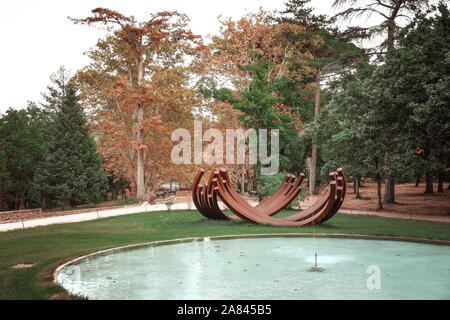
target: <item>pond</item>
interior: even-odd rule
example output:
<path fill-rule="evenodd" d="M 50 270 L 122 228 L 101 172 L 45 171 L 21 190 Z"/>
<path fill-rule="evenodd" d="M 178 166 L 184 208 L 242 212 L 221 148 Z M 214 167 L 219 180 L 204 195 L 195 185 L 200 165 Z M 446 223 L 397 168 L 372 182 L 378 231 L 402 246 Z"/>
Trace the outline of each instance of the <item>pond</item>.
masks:
<path fill-rule="evenodd" d="M 57 275 L 57 281 L 69 292 L 92 299 L 158 299 L 203 300 L 216 299 L 220 300 L 325 299 L 450 299 L 450 246 L 399 241 L 317 237 L 278 237 L 202 238 L 190 241 L 162 244 L 152 244 L 91 255 L 64 266 Z M 314 269 L 317 254 L 317 268 Z"/>

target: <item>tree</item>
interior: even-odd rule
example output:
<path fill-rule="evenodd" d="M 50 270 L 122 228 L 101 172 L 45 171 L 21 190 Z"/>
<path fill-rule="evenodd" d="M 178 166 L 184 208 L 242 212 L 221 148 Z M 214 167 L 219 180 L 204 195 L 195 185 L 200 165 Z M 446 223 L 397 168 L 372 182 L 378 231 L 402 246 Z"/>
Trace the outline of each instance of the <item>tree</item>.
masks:
<path fill-rule="evenodd" d="M 307 66 L 311 67 L 315 72 L 314 117 L 318 116 L 320 111 L 321 97 L 321 81 L 324 76 L 341 72 L 354 62 L 355 58 L 359 58 L 362 53 L 356 46 L 349 42 L 339 33 L 337 29 L 330 27 L 334 19 L 330 19 L 325 15 L 316 15 L 312 13 L 313 9 L 305 7 L 311 0 L 291 0 L 286 3 L 286 9 L 281 12 L 281 16 L 277 20 L 283 23 L 291 23 L 300 26 L 302 30 L 298 32 L 294 32 L 290 31 L 285 34 L 286 38 L 302 44 L 301 52 L 304 55 L 299 58 L 308 61 Z M 317 144 L 313 142 L 311 154 L 309 184 L 310 194 L 316 193 Z"/>
<path fill-rule="evenodd" d="M 335 16 L 350 20 L 355 16 L 359 17 L 365 15 L 369 16 L 373 14 L 377 15 L 383 19 L 381 23 L 368 27 L 363 27 L 359 26 L 349 27 L 344 33 L 348 39 L 373 39 L 374 37 L 382 35 L 385 40 L 372 51 L 372 53 L 382 55 L 393 49 L 400 30 L 402 21 L 410 19 L 408 15 L 416 11 L 421 8 L 428 6 L 430 0 L 379 0 L 375 1 L 369 0 L 365 1 L 347 0 L 335 0 L 333 6 L 337 8 L 348 3 L 349 7 Z M 385 161 L 388 168 L 385 184 L 385 192 L 384 203 L 395 203 L 395 170 L 393 170 L 393 149 L 389 148 L 386 154 Z M 393 134 L 388 127 L 386 134 L 393 136 Z M 364 3 L 360 6 L 356 6 L 361 3 Z"/>
<path fill-rule="evenodd" d="M 440 3 L 436 15 L 428 17 L 424 14 L 419 14 L 414 18 L 413 22 L 401 31 L 399 35 L 399 48 L 391 51 L 386 58 L 386 64 L 380 68 L 379 86 L 389 93 L 391 106 L 395 108 L 400 120 L 393 130 L 398 132 L 398 144 L 404 149 L 403 164 L 414 168 L 416 172 L 425 172 L 426 178 L 426 193 L 433 193 L 433 176 L 437 176 L 440 182 L 442 192 L 443 175 L 448 165 L 448 156 L 450 152 L 450 103 L 450 75 L 450 18 L 449 9 L 444 3 Z"/>
<path fill-rule="evenodd" d="M 82 108 L 78 102 L 76 92 L 72 85 L 61 82 L 55 82 L 55 90 L 50 92 L 50 96 L 54 99 L 51 106 L 54 111 L 54 122 L 52 126 L 53 130 L 49 147 L 49 151 L 46 158 L 39 167 L 34 178 L 34 188 L 39 195 L 43 207 L 65 206 L 69 205 L 73 207 L 81 204 L 101 202 L 105 197 L 107 185 L 106 177 L 103 173 L 101 156 L 97 152 L 97 146 L 89 132 L 89 128 Z"/>
<path fill-rule="evenodd" d="M 76 23 L 91 25 L 102 24 L 108 26 L 111 33 L 105 40 L 99 41 L 97 47 L 89 53 L 92 63 L 89 68 L 80 74 L 81 88 L 91 107 L 98 111 L 96 120 L 114 131 L 119 131 L 125 139 L 121 141 L 129 147 L 126 158 L 131 169 L 137 190 L 137 200 L 150 200 L 156 191 L 155 185 L 158 177 L 151 168 L 153 158 L 158 158 L 158 153 L 148 146 L 151 140 L 161 147 L 171 145 L 160 140 L 161 132 L 171 127 L 162 125 L 164 112 L 166 119 L 175 114 L 171 111 L 177 110 L 179 114 L 176 119 L 182 119 L 187 112 L 182 110 L 190 94 L 185 90 L 187 81 L 184 69 L 179 65 L 185 62 L 186 54 L 195 55 L 199 49 L 203 48 L 199 37 L 186 28 L 187 17 L 176 12 L 165 11 L 150 15 L 146 21 L 137 22 L 133 16 L 129 17 L 105 8 L 92 9 L 93 16 L 83 19 L 71 19 Z M 164 83 L 167 90 L 157 92 L 157 82 Z M 102 94 L 92 97 L 92 89 L 98 89 Z M 182 103 L 182 108 L 172 104 L 177 100 Z M 128 162 L 135 161 L 134 153 L 137 153 L 136 165 Z"/>
<path fill-rule="evenodd" d="M 39 164 L 45 157 L 47 153 L 47 141 L 50 133 L 48 129 L 49 122 L 44 112 L 33 103 L 30 103 L 26 109 L 19 110 L 9 109 L 4 115 L 0 117 L 0 210 L 20 209 L 38 207 L 39 203 L 31 186 Z"/>
<path fill-rule="evenodd" d="M 326 164 L 323 169 L 324 174 L 338 167 L 343 167 L 348 175 L 373 177 L 377 182 L 377 209 L 382 209 L 381 184 L 384 173 L 383 161 L 387 143 L 387 137 L 383 134 L 386 126 L 390 124 L 385 117 L 384 105 L 375 103 L 373 96 L 374 87 L 373 80 L 376 68 L 365 62 L 360 62 L 356 70 L 348 73 L 332 84 L 330 88 L 332 95 L 331 100 L 323 109 L 315 122 L 311 124 L 307 130 L 315 131 L 319 143 L 323 144 L 324 156 Z"/>
<path fill-rule="evenodd" d="M 432 177 L 443 173 L 448 164 L 449 144 L 449 88 L 450 84 L 448 76 L 449 70 L 449 12 L 447 7 L 441 3 L 438 15 L 428 18 L 423 14 L 418 14 L 412 23 L 400 32 L 397 47 L 388 52 L 383 65 L 360 64 L 356 71 L 346 75 L 331 87 L 332 99 L 311 129 L 319 131 L 319 136 L 327 145 L 327 162 L 334 166 L 336 161 L 342 162 L 347 171 L 375 177 L 380 187 L 380 177 L 389 177 L 393 170 L 399 179 L 407 180 L 417 175 L 417 172 L 426 172 L 427 180 L 427 192 L 432 192 Z M 393 165 L 382 164 L 386 154 L 392 150 Z M 379 208 L 381 208 L 381 193 L 379 190 Z"/>
<path fill-rule="evenodd" d="M 229 85 L 239 91 L 248 90 L 252 78 L 250 72 L 238 67 L 250 65 L 263 56 L 270 64 L 267 71 L 268 78 L 270 82 L 283 76 L 290 78 L 303 78 L 308 71 L 304 64 L 301 66 L 297 63 L 296 68 L 292 68 L 294 62 L 292 57 L 299 56 L 303 42 L 285 38 L 284 35 L 289 32 L 296 33 L 303 31 L 305 27 L 290 23 L 273 23 L 269 13 L 261 9 L 256 13 L 249 13 L 234 22 L 231 18 L 220 20 L 221 25 L 220 34 L 212 37 L 212 42 L 210 46 L 211 54 L 207 60 L 208 64 L 205 69 L 205 74 L 222 86 Z"/>
<path fill-rule="evenodd" d="M 115 171 L 110 171 L 106 172 L 108 183 L 108 193 L 111 193 L 111 199 L 113 200 L 117 200 L 119 194 L 124 198 L 126 199 L 126 190 L 130 191 L 131 187 L 130 183 L 127 179 L 122 176 L 116 176 L 114 172 Z"/>
<path fill-rule="evenodd" d="M 300 172 L 303 168 L 304 164 L 303 159 L 303 146 L 297 131 L 289 114 L 282 111 L 281 104 L 282 100 L 279 93 L 279 87 L 283 88 L 284 77 L 270 81 L 268 72 L 274 66 L 264 58 L 260 56 L 252 64 L 245 66 L 238 66 L 244 71 L 248 72 L 252 79 L 247 90 L 235 92 L 227 88 L 223 88 L 217 89 L 215 83 L 207 82 L 200 82 L 200 91 L 208 98 L 212 97 L 221 101 L 225 101 L 232 104 L 235 109 L 243 112 L 238 118 L 247 129 L 278 129 L 280 134 L 279 141 L 280 171 Z M 259 178 L 261 163 L 256 166 L 256 177 Z M 270 141 L 268 141 L 268 148 L 270 148 Z"/>

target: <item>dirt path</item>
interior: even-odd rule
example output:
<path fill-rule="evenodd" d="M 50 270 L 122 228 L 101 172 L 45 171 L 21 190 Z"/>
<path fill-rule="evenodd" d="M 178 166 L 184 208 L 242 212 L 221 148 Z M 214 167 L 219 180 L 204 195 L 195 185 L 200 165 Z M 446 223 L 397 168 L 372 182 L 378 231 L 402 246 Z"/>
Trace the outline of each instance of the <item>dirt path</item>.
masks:
<path fill-rule="evenodd" d="M 349 183 L 346 197 L 341 209 L 347 209 L 352 211 L 369 212 L 383 216 L 383 214 L 403 214 L 407 216 L 413 216 L 417 217 L 426 216 L 433 216 L 450 217 L 450 190 L 447 190 L 447 185 L 445 185 L 444 193 L 437 193 L 437 184 L 434 185 L 435 194 L 424 194 L 424 186 L 423 184 L 416 188 L 414 184 L 410 184 L 396 185 L 396 204 L 383 204 L 383 210 L 377 211 L 377 204 L 376 183 L 367 183 L 360 190 L 360 194 L 363 199 L 356 199 L 353 190 L 353 184 Z M 315 202 L 324 190 L 326 185 L 320 186 L 318 195 L 309 196 L 302 205 L 308 206 Z M 381 193 L 384 194 L 384 185 Z"/>

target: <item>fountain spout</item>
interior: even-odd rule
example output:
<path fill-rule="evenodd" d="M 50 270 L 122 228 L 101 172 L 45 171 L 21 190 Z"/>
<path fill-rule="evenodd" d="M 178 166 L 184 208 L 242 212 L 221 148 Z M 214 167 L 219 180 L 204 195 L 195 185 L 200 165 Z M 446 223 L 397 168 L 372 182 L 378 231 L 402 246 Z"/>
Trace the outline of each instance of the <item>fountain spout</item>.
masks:
<path fill-rule="evenodd" d="M 319 267 L 318 268 L 317 259 L 317 252 L 315 252 L 315 265 L 309 270 L 312 272 L 323 272 L 324 270 L 323 268 Z"/>

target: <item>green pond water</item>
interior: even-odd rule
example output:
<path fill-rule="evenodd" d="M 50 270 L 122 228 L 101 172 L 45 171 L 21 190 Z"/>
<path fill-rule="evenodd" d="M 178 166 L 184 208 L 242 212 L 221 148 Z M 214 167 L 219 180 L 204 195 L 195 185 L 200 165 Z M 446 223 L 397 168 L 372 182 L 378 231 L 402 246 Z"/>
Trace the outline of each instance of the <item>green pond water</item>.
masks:
<path fill-rule="evenodd" d="M 150 245 L 91 256 L 80 260 L 78 264 L 65 266 L 58 275 L 57 280 L 69 292 L 93 299 L 163 299 L 202 300 L 217 299 L 221 300 L 322 299 L 450 299 L 450 246 L 381 240 L 295 237 L 261 237 L 218 240 L 206 238 L 201 241 L 195 241 L 157 246 Z M 322 268 L 321 272 L 312 272 L 317 251 L 317 266 Z"/>

